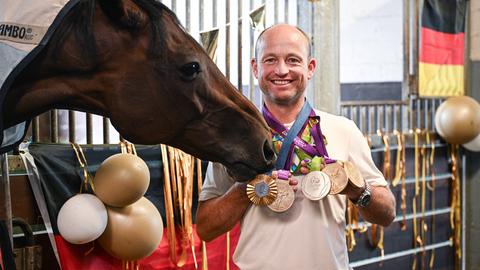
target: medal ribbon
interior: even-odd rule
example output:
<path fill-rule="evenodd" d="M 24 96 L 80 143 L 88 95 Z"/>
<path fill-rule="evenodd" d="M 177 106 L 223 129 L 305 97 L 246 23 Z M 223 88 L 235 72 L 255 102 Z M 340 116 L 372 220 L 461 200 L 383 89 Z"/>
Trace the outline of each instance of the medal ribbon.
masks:
<path fill-rule="evenodd" d="M 317 117 L 314 111 L 311 107 L 306 99 L 303 107 L 294 123 L 290 129 L 288 129 L 275 118 L 264 104 L 262 112 L 266 121 L 270 127 L 284 138 L 276 165 L 276 169 L 281 169 L 290 170 L 290 166 L 292 161 L 293 150 L 295 145 L 312 157 L 316 155 L 326 157 L 325 159 L 327 163 L 332 163 L 334 160 L 329 159 L 323 139 L 323 135 L 320 128 L 320 118 L 316 125 L 312 127 L 311 134 L 315 142 L 315 147 L 314 147 L 299 137 L 299 135 L 305 128 L 308 123 L 308 117 Z"/>

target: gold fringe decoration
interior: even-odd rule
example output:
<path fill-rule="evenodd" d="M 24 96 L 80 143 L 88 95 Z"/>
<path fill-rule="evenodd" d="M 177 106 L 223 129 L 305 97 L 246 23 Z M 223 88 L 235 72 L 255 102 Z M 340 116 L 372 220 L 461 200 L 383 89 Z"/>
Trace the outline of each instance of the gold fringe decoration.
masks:
<path fill-rule="evenodd" d="M 190 155 L 172 147 L 161 145 L 162 157 L 164 169 L 164 188 L 167 219 L 167 233 L 170 249 L 170 260 L 178 267 L 183 267 L 187 261 L 189 248 L 192 254 L 196 270 L 198 268 L 197 257 L 195 251 L 195 242 L 193 232 L 192 199 L 193 194 L 194 178 L 195 158 Z M 177 243 L 176 234 L 175 214 L 179 217 L 180 221 L 179 230 L 181 234 L 181 243 Z M 178 257 L 177 248 L 179 244 L 181 248 L 181 253 Z"/>
<path fill-rule="evenodd" d="M 383 174 L 386 180 L 391 180 L 391 164 L 390 160 L 391 160 L 390 156 L 390 152 L 389 135 L 380 130 L 381 129 L 377 130 L 377 135 L 381 137 L 384 145 L 384 151 L 383 170 Z"/>
<path fill-rule="evenodd" d="M 140 270 L 140 265 L 138 261 L 122 261 L 122 269 L 125 270 Z"/>
<path fill-rule="evenodd" d="M 397 146 L 398 144 L 396 163 L 395 176 L 392 182 L 392 186 L 397 186 L 401 179 L 402 182 L 401 191 L 401 209 L 403 218 L 401 222 L 401 230 L 405 232 L 407 228 L 406 215 L 407 210 L 406 203 L 406 168 L 405 163 L 406 159 L 405 155 L 406 152 L 405 135 L 397 130 L 394 130 L 394 134 L 397 138 Z"/>
<path fill-rule="evenodd" d="M 451 226 L 453 233 L 453 241 L 455 249 L 456 269 L 458 269 L 460 265 L 460 261 L 462 256 L 461 243 L 461 204 L 460 179 L 458 169 L 458 145 L 453 144 L 451 147 L 451 152 L 450 152 L 452 163 L 452 188 L 451 193 L 452 200 L 451 204 L 450 221 Z"/>
<path fill-rule="evenodd" d="M 203 184 L 203 178 L 202 173 L 201 160 L 197 158 L 196 160 L 197 166 L 197 182 L 198 196 L 201 193 Z M 206 242 L 202 240 L 202 269 L 204 270 L 208 270 L 208 259 L 206 246 Z"/>
<path fill-rule="evenodd" d="M 413 248 L 417 248 L 417 243 L 421 244 L 423 242 L 419 234 L 418 236 L 416 212 L 417 214 L 417 207 L 416 203 L 419 196 L 420 191 L 419 178 L 419 157 L 420 153 L 419 146 L 419 135 L 421 132 L 419 128 L 414 131 L 410 131 L 414 136 L 414 159 L 415 157 L 414 164 L 415 186 L 415 193 L 414 197 L 412 201 L 413 213 Z M 415 253 L 411 270 L 415 270 L 417 265 L 417 257 Z"/>
<path fill-rule="evenodd" d="M 425 221 L 426 196 L 426 184 L 427 162 L 427 152 L 426 145 L 426 138 L 422 144 L 421 152 L 422 166 L 421 173 L 422 171 L 421 202 L 421 207 L 422 215 L 421 213 L 420 234 L 421 241 L 420 246 L 423 247 L 426 245 L 426 233 L 428 229 L 428 226 Z M 422 248 L 422 254 L 421 252 L 422 260 L 422 269 L 425 269 L 426 255 L 426 250 Z M 427 131 L 421 132 L 427 136 Z"/>
<path fill-rule="evenodd" d="M 161 149 L 163 165 L 164 177 L 164 190 L 165 206 L 167 225 L 167 236 L 169 244 L 170 250 L 170 260 L 176 265 L 177 260 L 176 255 L 176 245 L 177 247 L 176 237 L 174 217 L 174 211 L 172 193 L 172 189 L 170 179 L 169 160 L 167 154 L 167 148 L 165 145 L 161 145 Z"/>
<path fill-rule="evenodd" d="M 436 209 L 435 202 L 435 184 L 436 186 L 435 179 L 436 181 L 434 164 L 435 150 L 435 139 L 434 134 L 427 133 L 427 144 L 430 144 L 431 148 L 430 155 L 427 161 L 427 171 L 429 171 L 431 176 L 431 185 L 427 184 L 427 188 L 431 191 L 431 209 L 434 210 Z M 432 242 L 435 243 L 436 239 L 435 235 L 436 233 L 435 219 L 435 215 L 432 215 L 431 219 L 432 223 Z M 435 249 L 432 249 L 429 264 L 429 269 L 433 269 L 434 262 L 435 258 Z"/>
<path fill-rule="evenodd" d="M 82 149 L 80 145 L 75 143 L 70 143 L 76 155 L 78 161 L 83 171 L 83 183 L 80 187 L 79 194 L 83 193 L 84 189 L 87 191 L 89 185 L 91 188 L 93 192 L 94 190 L 93 178 L 91 175 L 88 171 L 88 164 Z"/>

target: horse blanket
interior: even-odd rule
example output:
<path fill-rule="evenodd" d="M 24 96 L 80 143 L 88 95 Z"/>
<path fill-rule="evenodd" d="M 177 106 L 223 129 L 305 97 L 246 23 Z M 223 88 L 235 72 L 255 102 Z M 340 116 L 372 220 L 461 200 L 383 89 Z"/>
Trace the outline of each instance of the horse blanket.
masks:
<path fill-rule="evenodd" d="M 0 113 L 0 153 L 4 153 L 9 151 L 18 145 L 24 138 L 29 122 L 24 122 L 12 127 L 4 127 L 4 114 L 9 112 L 3 112 L 3 105 L 5 97 L 15 79 L 21 72 L 38 54 L 46 45 L 57 27 L 69 10 L 79 2 L 79 0 L 45 0 L 40 1 L 36 0 L 0 0 Z"/>

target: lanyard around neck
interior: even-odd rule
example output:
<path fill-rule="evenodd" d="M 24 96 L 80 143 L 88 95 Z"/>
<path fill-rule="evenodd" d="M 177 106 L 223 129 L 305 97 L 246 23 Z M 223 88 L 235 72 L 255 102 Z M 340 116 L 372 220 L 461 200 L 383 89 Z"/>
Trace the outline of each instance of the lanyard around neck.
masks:
<path fill-rule="evenodd" d="M 315 156 L 322 156 L 326 158 L 327 163 L 333 162 L 333 160 L 329 159 L 323 139 L 323 135 L 320 128 L 320 119 L 318 119 L 318 123 L 314 126 L 312 126 L 311 133 L 315 142 L 315 147 L 306 142 L 298 136 L 303 130 L 307 126 L 308 116 L 317 117 L 314 111 L 309 104 L 305 99 L 305 103 L 291 128 L 288 129 L 276 119 L 266 107 L 264 104 L 263 109 L 263 114 L 266 121 L 272 129 L 273 129 L 283 137 L 284 137 L 278 158 L 277 157 L 276 169 L 285 169 L 289 170 L 290 168 L 293 152 L 294 144 L 312 157 Z"/>

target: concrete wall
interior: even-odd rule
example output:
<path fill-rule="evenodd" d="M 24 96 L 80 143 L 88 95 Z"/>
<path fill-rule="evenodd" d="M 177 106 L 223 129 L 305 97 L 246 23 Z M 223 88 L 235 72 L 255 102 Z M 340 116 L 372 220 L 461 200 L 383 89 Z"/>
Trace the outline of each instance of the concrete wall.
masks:
<path fill-rule="evenodd" d="M 340 6 L 340 83 L 347 83 L 378 82 L 401 82 L 403 77 L 403 43 L 402 39 L 403 27 L 402 1 L 394 0 L 359 1 L 353 0 L 341 0 Z"/>

